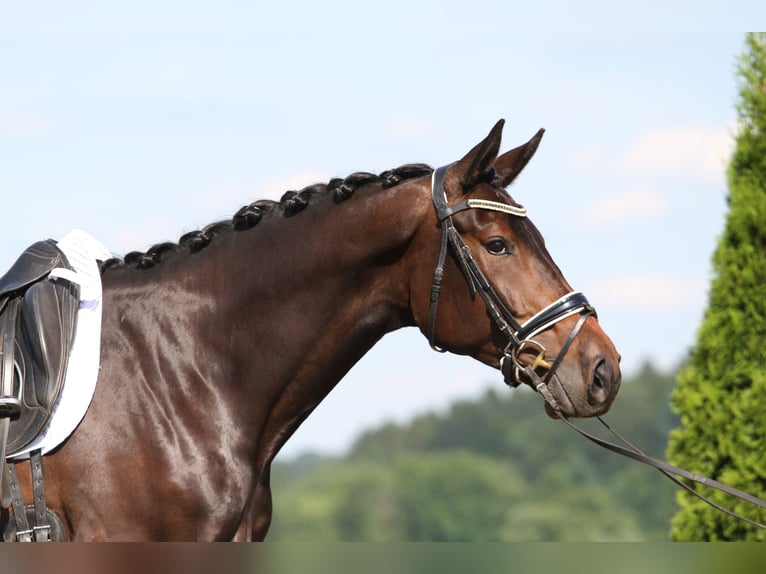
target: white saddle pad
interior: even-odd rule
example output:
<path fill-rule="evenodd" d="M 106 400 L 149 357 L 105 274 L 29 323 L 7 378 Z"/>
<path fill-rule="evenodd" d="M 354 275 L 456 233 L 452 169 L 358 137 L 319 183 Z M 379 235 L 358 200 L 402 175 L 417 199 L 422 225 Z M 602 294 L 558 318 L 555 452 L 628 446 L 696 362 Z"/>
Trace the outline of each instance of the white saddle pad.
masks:
<path fill-rule="evenodd" d="M 48 279 L 54 281 L 68 281 L 78 284 L 80 288 L 80 299 L 75 336 L 71 350 L 64 384 L 59 397 L 53 408 L 51 419 L 38 437 L 23 449 L 8 455 L 8 459 L 27 459 L 31 451 L 41 449 L 43 455 L 60 445 L 75 429 L 85 415 L 94 394 L 99 371 L 102 291 L 100 275 L 96 260 L 107 260 L 112 256 L 101 243 L 81 230 L 74 230 L 58 241 L 57 246 L 63 251 L 74 270 L 59 268 L 52 271 Z"/>

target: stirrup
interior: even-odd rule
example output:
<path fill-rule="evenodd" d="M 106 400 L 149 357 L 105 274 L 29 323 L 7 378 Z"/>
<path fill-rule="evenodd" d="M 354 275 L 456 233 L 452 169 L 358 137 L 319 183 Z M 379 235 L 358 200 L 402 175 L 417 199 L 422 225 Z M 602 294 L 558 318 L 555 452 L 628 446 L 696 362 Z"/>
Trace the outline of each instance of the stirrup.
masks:
<path fill-rule="evenodd" d="M 0 380 L 0 418 L 16 418 L 20 415 L 21 407 L 21 395 L 24 378 L 22 374 L 18 363 L 14 360 L 11 367 L 7 358 L 1 356 L 10 352 L 10 348 L 13 344 L 15 337 L 14 331 L 8 332 L 4 331 L 2 336 L 8 336 L 11 344 L 4 343 L 3 348 L 0 352 L 0 357 L 7 359 L 1 366 L 2 376 L 2 380 Z M 14 393 L 14 387 L 18 389 Z M 19 382 L 14 385 L 15 380 Z"/>
<path fill-rule="evenodd" d="M 20 400 L 16 397 L 12 396 L 6 396 L 4 397 L 0 397 L 0 418 L 15 417 L 19 415 L 21 408 Z"/>

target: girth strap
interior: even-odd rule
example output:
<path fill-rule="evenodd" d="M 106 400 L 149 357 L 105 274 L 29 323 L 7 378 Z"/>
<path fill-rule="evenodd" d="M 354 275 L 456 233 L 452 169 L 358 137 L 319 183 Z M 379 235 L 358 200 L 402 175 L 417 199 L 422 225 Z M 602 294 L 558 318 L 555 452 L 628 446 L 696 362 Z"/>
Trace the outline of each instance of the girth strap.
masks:
<path fill-rule="evenodd" d="M 51 525 L 49 519 L 49 512 L 46 505 L 41 451 L 39 449 L 30 453 L 30 458 L 34 503 L 33 523 L 30 527 L 26 508 L 24 504 L 14 463 L 9 463 L 5 466 L 7 474 L 7 478 L 10 489 L 13 514 L 16 527 L 16 540 L 20 542 L 46 542 L 51 541 Z"/>
<path fill-rule="evenodd" d="M 47 519 L 47 512 L 45 494 L 41 452 L 39 449 L 32 452 L 30 460 L 32 473 L 32 479 L 35 514 L 35 524 L 33 528 L 36 542 L 46 541 L 50 541 L 50 531 L 51 527 Z"/>
<path fill-rule="evenodd" d="M 13 514 L 14 519 L 16 526 L 16 541 L 23 542 L 32 542 L 32 537 L 33 531 L 29 526 L 21 493 L 16 469 L 14 463 L 9 463 L 4 466 L 7 474 L 6 480 L 10 490 Z"/>

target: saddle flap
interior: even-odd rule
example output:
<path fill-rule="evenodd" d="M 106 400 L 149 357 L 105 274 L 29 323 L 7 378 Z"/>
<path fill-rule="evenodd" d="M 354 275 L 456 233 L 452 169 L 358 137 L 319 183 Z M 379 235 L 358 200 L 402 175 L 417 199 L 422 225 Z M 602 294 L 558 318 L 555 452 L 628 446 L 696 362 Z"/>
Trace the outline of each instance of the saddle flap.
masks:
<path fill-rule="evenodd" d="M 77 284 L 47 276 L 56 268 L 71 269 L 66 258 L 53 241 L 35 243 L 21 255 L 11 269 L 0 280 L 0 297 L 10 300 L 0 311 L 0 324 L 3 340 L 3 351 L 0 387 L 6 401 L 19 401 L 18 412 L 12 415 L 8 436 L 7 452 L 15 452 L 30 443 L 46 425 L 64 384 L 69 354 L 74 338 L 79 300 L 79 288 Z"/>
<path fill-rule="evenodd" d="M 21 313 L 21 334 L 24 352 L 26 384 L 24 390 L 23 404 L 30 408 L 38 408 L 50 413 L 64 380 L 70 347 L 75 334 L 76 316 L 79 305 L 76 285 L 66 282 L 41 281 L 29 287 L 24 296 Z"/>

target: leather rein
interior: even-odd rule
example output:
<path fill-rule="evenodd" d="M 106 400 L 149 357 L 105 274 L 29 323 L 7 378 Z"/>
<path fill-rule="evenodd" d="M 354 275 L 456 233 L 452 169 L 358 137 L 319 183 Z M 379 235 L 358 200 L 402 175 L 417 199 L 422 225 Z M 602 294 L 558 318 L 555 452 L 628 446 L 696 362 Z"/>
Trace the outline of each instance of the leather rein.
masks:
<path fill-rule="evenodd" d="M 696 491 L 677 477 L 701 484 L 738 498 L 766 510 L 766 503 L 752 495 L 704 476 L 690 472 L 649 456 L 612 429 L 601 417 L 596 417 L 605 428 L 620 440 L 625 446 L 612 443 L 579 428 L 565 414 L 547 386 L 588 317 L 596 315 L 596 311 L 581 292 L 570 292 L 537 313 L 522 324 L 518 322 L 480 269 L 467 244 L 463 241 L 452 220 L 453 214 L 470 209 L 481 209 L 505 213 L 517 217 L 526 218 L 526 208 L 487 200 L 467 199 L 449 207 L 444 183 L 445 174 L 452 164 L 435 169 L 432 175 L 432 199 L 441 233 L 441 245 L 431 291 L 427 334 L 430 346 L 438 352 L 446 352 L 436 342 L 435 332 L 439 298 L 446 259 L 450 248 L 468 284 L 472 300 L 478 293 L 485 304 L 489 316 L 508 342 L 500 356 L 500 368 L 507 385 L 515 387 L 523 383 L 537 391 L 563 422 L 585 438 L 603 448 L 655 468 L 677 485 L 721 512 L 760 528 L 766 529 L 766 525 L 738 514 L 719 505 Z M 552 364 L 545 359 L 546 348 L 532 338 L 563 320 L 579 314 L 579 318 Z M 531 364 L 522 364 L 521 355 L 526 352 L 537 353 Z M 537 371 L 545 371 L 542 379 Z"/>

